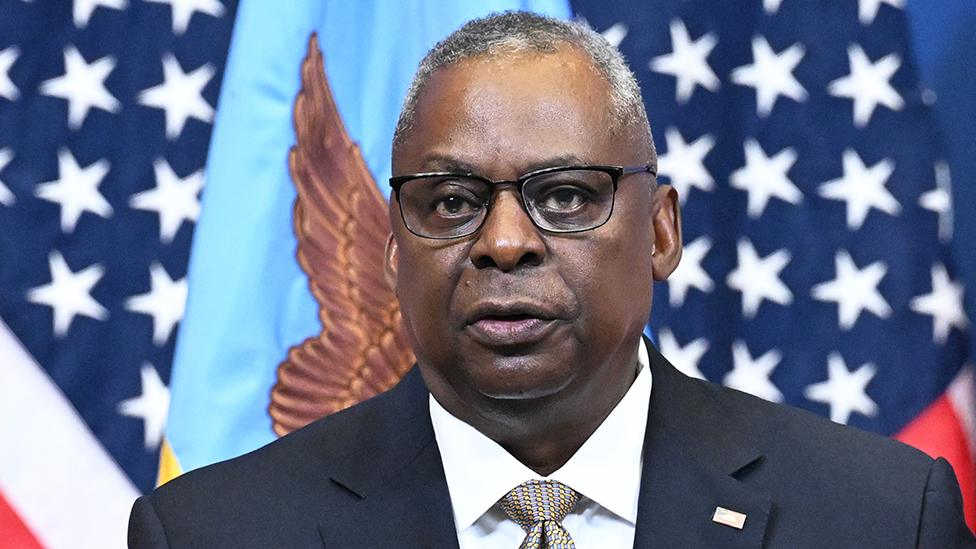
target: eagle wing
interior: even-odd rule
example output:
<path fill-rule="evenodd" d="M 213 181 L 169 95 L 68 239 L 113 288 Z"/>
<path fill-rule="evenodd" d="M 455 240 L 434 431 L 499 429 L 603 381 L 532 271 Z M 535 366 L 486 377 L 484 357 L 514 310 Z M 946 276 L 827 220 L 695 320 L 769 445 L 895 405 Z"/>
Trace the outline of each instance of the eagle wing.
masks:
<path fill-rule="evenodd" d="M 281 436 L 319 418 L 345 408 L 392 387 L 415 362 L 401 322 L 399 303 L 384 276 L 384 249 L 390 229 L 386 203 L 355 144 L 345 130 L 327 81 L 316 35 L 312 33 L 301 69 L 302 85 L 293 105 L 297 144 L 290 150 L 289 169 L 298 194 L 294 208 L 294 227 L 298 241 L 297 260 L 309 279 L 312 294 L 318 303 L 323 332 L 291 348 L 286 358 L 278 367 L 269 407 L 275 432 Z"/>

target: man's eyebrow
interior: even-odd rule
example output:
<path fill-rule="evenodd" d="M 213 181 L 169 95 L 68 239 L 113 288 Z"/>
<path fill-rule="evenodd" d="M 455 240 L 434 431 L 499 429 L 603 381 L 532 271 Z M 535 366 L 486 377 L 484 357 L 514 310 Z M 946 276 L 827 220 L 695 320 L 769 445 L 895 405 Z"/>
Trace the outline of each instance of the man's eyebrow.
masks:
<path fill-rule="evenodd" d="M 484 169 L 461 159 L 447 155 L 437 154 L 427 155 L 422 164 L 424 171 L 439 171 L 463 173 L 478 173 Z M 526 173 L 547 168 L 566 166 L 582 166 L 588 163 L 575 154 L 566 154 L 547 158 L 531 162 L 522 168 L 521 173 Z"/>
<path fill-rule="evenodd" d="M 568 166 L 584 166 L 589 164 L 580 157 L 573 154 L 569 154 L 551 157 L 528 164 L 523 170 L 523 173 L 526 173 L 548 168 Z"/>

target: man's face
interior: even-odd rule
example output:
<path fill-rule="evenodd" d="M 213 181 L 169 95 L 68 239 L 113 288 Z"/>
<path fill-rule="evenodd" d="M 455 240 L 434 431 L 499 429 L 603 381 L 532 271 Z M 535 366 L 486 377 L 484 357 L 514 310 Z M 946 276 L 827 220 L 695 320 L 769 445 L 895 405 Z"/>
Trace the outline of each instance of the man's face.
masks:
<path fill-rule="evenodd" d="M 395 200 L 390 202 L 395 244 L 391 261 L 404 320 L 425 379 L 433 395 L 456 414 L 489 418 L 500 405 L 531 401 L 568 406 L 589 406 L 604 393 L 626 387 L 633 380 L 637 343 L 651 307 L 656 217 L 662 209 L 676 215 L 673 192 L 655 192 L 650 174 L 634 174 L 621 177 L 611 218 L 602 227 L 576 234 L 550 234 L 533 226 L 513 185 L 496 189 L 490 212 L 480 230 L 471 236 L 450 240 L 431 240 L 414 235 L 405 228 Z M 511 180 L 536 169 L 569 165 L 643 165 L 652 160 L 651 152 L 626 130 L 615 128 L 610 111 L 608 86 L 582 54 L 568 47 L 553 54 L 516 54 L 494 59 L 476 58 L 437 70 L 420 95 L 412 131 L 393 156 L 394 175 L 439 171 L 471 172 L 496 180 Z"/>

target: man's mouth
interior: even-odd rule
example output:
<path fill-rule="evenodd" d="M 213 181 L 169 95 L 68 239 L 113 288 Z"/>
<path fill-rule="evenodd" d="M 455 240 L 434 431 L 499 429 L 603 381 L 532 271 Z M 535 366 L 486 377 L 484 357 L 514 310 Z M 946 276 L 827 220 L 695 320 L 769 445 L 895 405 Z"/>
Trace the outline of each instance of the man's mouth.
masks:
<path fill-rule="evenodd" d="M 476 307 L 468 317 L 466 331 L 479 343 L 491 347 L 521 346 L 536 343 L 546 337 L 558 323 L 557 315 L 543 307 L 530 304 L 484 304 Z"/>

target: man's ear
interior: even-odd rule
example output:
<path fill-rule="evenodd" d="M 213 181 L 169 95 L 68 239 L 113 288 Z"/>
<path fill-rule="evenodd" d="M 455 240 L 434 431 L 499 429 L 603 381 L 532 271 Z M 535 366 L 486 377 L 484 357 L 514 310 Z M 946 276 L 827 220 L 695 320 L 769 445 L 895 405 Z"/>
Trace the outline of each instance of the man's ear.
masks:
<path fill-rule="evenodd" d="M 399 257 L 398 252 L 398 246 L 392 233 L 388 236 L 384 252 L 384 274 L 386 281 L 392 290 L 396 293 L 396 282 L 397 278 Z"/>
<path fill-rule="evenodd" d="M 680 260 L 682 252 L 682 235 L 679 204 L 677 191 L 669 185 L 659 185 L 654 192 L 654 204 L 652 217 L 655 239 L 652 254 L 652 267 L 654 279 L 658 281 L 663 281 L 674 271 Z"/>

